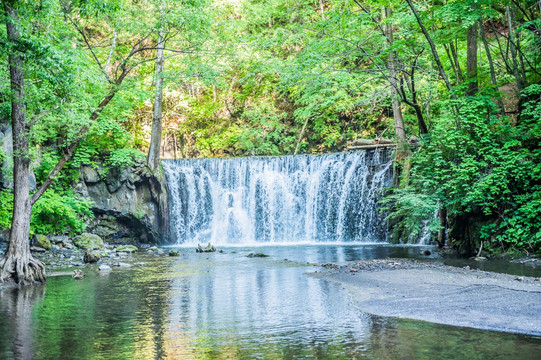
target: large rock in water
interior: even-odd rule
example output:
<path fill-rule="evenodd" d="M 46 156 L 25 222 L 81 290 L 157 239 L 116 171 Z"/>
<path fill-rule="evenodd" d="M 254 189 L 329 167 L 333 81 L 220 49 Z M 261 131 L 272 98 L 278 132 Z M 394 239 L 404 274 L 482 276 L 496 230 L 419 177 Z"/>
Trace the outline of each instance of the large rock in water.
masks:
<path fill-rule="evenodd" d="M 80 179 L 75 188 L 77 192 L 93 201 L 92 210 L 95 216 L 87 225 L 87 230 L 98 235 L 108 242 L 128 244 L 133 243 L 159 243 L 163 241 L 166 217 L 166 200 L 165 181 L 161 174 L 156 176 L 149 172 L 147 167 L 142 163 L 136 166 L 129 166 L 122 168 L 112 168 L 107 171 L 101 166 L 82 166 Z"/>
<path fill-rule="evenodd" d="M 94 263 L 98 262 L 101 258 L 99 251 L 87 249 L 84 254 L 83 261 L 86 263 Z"/>
<path fill-rule="evenodd" d="M 80 249 L 89 250 L 93 250 L 100 249 L 104 247 L 104 243 L 100 236 L 93 234 L 88 233 L 84 233 L 75 237 L 73 240 L 74 245 Z"/>

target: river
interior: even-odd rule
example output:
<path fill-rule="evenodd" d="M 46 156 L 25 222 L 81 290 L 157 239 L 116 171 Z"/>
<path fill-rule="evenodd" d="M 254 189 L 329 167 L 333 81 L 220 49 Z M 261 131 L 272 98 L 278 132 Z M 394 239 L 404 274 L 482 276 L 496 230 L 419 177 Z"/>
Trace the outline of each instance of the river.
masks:
<path fill-rule="evenodd" d="M 336 263 L 340 264 L 356 260 L 392 257 L 418 258 L 419 247 L 407 246 L 358 244 L 354 245 L 310 245 L 254 247 L 225 247 L 222 252 L 198 254 L 190 247 L 179 247 L 181 256 L 175 257 L 141 254 L 126 262 L 143 262 L 147 265 L 114 269 L 108 272 L 98 272 L 95 266 L 85 268 L 86 277 L 78 282 L 70 276 L 49 277 L 46 285 L 29 286 L 19 289 L 5 289 L 0 292 L 0 358 L 9 359 L 260 359 L 538 359 L 541 352 L 541 338 L 440 325 L 416 321 L 372 316 L 357 309 L 348 292 L 337 284 L 309 277 L 304 273 L 322 270 L 313 264 Z M 269 255 L 264 258 L 247 258 L 252 251 Z"/>

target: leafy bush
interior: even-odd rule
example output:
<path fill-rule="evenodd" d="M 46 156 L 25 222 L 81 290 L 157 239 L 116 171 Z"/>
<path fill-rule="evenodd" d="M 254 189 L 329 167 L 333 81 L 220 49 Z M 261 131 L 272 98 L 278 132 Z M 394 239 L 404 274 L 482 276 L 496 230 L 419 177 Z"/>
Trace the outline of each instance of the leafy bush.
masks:
<path fill-rule="evenodd" d="M 0 193 L 0 204 L 3 204 L 0 207 L 0 230 L 7 229 L 11 227 L 11 223 L 13 207 L 13 195 L 9 190 L 5 190 Z"/>
<path fill-rule="evenodd" d="M 68 232 L 72 235 L 78 234 L 84 231 L 85 227 L 84 219 L 94 217 L 91 208 L 92 204 L 89 200 L 76 198 L 72 190 L 64 193 L 56 192 L 50 188 L 34 205 L 31 217 L 30 234 L 63 234 Z M 13 206 L 13 195 L 11 191 L 4 191 L 0 193 L 0 201 L 3 205 L 0 209 L 0 229 L 8 229 L 11 225 Z"/>
<path fill-rule="evenodd" d="M 427 226 L 430 232 L 434 232 L 438 230 L 439 225 L 434 215 L 438 208 L 437 200 L 430 195 L 415 192 L 411 187 L 402 188 L 394 189 L 393 193 L 387 196 L 380 201 L 381 206 L 380 211 L 387 214 L 385 219 L 391 227 L 393 231 L 393 240 L 396 242 L 416 242 L 423 234 Z"/>
<path fill-rule="evenodd" d="M 72 190 L 62 194 L 49 190 L 34 204 L 31 220 L 31 234 L 35 233 L 46 234 L 61 234 L 68 232 L 72 235 L 78 234 L 84 231 L 85 227 L 84 218 L 94 216 L 91 210 L 92 202 L 87 199 L 77 199 Z"/>
<path fill-rule="evenodd" d="M 469 239 L 455 238 L 460 244 L 470 240 L 469 249 L 476 249 L 483 240 L 490 250 L 497 246 L 505 250 L 511 247 L 529 251 L 538 251 L 541 246 L 541 179 L 540 124 L 541 108 L 539 104 L 541 85 L 526 88 L 524 95 L 523 111 L 518 124 L 514 125 L 505 117 L 498 117 L 498 110 L 491 97 L 480 94 L 475 97 L 462 97 L 446 105 L 448 110 L 455 106 L 461 110 L 457 116 L 450 110 L 439 118 L 412 158 L 411 177 L 407 186 L 388 197 L 384 202 L 390 212 L 389 219 L 398 221 L 398 226 L 409 232 L 411 238 L 418 234 L 418 225 L 423 215 L 430 217 L 430 212 L 436 204 L 446 209 L 451 220 L 461 221 L 465 218 L 474 218 L 481 226 L 479 232 Z"/>

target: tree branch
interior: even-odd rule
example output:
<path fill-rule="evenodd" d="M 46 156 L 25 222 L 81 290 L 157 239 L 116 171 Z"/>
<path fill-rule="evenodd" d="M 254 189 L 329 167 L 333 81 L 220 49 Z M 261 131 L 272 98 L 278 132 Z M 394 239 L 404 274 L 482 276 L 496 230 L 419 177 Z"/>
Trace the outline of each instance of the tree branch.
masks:
<path fill-rule="evenodd" d="M 104 75 L 108 82 L 112 82 L 103 66 L 102 65 L 93 48 L 89 41 L 84 32 L 78 25 L 71 17 L 71 16 L 67 15 L 67 17 L 80 35 L 84 38 L 83 39 L 91 53 L 96 63 Z"/>

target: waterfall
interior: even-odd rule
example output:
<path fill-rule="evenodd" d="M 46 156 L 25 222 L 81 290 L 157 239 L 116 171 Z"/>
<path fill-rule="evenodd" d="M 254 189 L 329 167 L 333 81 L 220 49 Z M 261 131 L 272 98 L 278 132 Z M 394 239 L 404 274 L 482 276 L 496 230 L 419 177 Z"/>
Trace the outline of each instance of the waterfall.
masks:
<path fill-rule="evenodd" d="M 381 196 L 381 190 L 392 184 L 392 160 L 389 152 L 372 150 L 321 155 L 312 155 L 218 159 L 183 159 L 162 161 L 167 180 L 170 221 L 170 235 L 173 243 L 184 244 L 211 243 L 215 245 L 292 244 L 298 243 L 343 242 L 377 242 L 386 241 L 387 237 L 382 217 L 376 210 L 377 201 Z"/>

